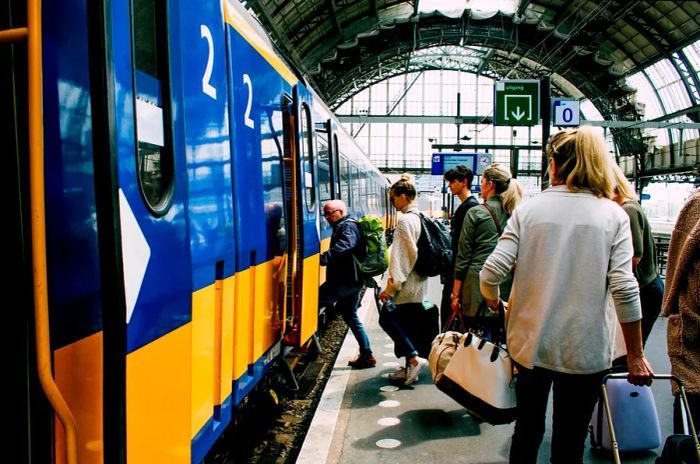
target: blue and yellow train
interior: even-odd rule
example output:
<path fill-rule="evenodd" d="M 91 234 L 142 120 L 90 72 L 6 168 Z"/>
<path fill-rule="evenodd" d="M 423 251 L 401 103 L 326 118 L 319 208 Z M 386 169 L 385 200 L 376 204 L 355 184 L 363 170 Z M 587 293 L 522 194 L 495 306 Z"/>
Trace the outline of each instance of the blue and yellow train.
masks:
<path fill-rule="evenodd" d="M 354 215 L 377 214 L 391 224 L 385 178 L 374 168 L 295 69 L 275 49 L 260 26 L 237 1 L 195 2 L 180 0 L 53 0 L 9 0 L 0 12 L 0 137 L 5 167 L 11 238 L 7 248 L 5 302 L 18 301 L 5 312 L 12 359 L 10 401 L 23 398 L 27 413 L 12 418 L 13 443 L 20 462 L 95 463 L 199 463 L 231 421 L 235 411 L 291 349 L 303 351 L 318 329 L 318 285 L 325 279 L 318 255 L 329 246 L 330 229 L 319 213 L 325 200 L 342 197 Z"/>

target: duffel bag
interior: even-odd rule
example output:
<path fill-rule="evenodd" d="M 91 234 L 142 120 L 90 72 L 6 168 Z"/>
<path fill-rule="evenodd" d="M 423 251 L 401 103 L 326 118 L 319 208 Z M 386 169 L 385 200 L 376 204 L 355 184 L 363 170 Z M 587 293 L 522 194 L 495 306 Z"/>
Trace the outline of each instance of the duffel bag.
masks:
<path fill-rule="evenodd" d="M 434 383 L 439 386 L 439 382 L 447 365 L 452 358 L 457 348 L 458 343 L 462 336 L 462 333 L 454 331 L 449 331 L 438 334 L 432 342 L 430 353 L 428 359 L 431 372 Z"/>
<path fill-rule="evenodd" d="M 435 336 L 431 343 L 430 353 L 428 357 L 429 365 L 434 383 L 438 384 L 439 379 L 441 378 L 445 368 L 456 350 L 458 342 L 464 331 L 464 322 L 461 312 L 452 312 L 442 332 Z M 461 329 L 460 331 L 449 330 L 452 328 Z"/>

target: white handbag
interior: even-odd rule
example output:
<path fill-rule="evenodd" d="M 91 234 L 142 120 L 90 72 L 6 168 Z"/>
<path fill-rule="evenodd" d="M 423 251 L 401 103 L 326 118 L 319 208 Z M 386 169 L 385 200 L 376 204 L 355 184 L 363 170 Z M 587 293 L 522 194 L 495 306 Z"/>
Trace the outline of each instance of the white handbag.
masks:
<path fill-rule="evenodd" d="M 462 333 L 457 341 L 454 331 L 436 336 L 435 356 L 431 350 L 430 364 L 436 386 L 466 408 L 472 415 L 492 424 L 505 424 L 515 420 L 516 404 L 515 383 L 512 362 L 502 340 L 489 341 L 471 332 Z M 500 307 L 499 318 L 503 318 L 504 308 Z M 446 364 L 444 369 L 440 370 L 441 364 Z M 439 352 L 436 347 L 443 349 Z"/>

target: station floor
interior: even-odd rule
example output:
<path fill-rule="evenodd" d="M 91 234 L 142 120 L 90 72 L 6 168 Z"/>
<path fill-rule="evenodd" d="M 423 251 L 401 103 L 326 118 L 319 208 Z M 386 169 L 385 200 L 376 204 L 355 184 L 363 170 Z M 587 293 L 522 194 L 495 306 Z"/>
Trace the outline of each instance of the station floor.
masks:
<path fill-rule="evenodd" d="M 513 424 L 494 426 L 474 420 L 463 407 L 435 387 L 428 368 L 421 372 L 419 381 L 411 386 L 398 388 L 385 377 L 398 368 L 400 361 L 393 355 L 393 343 L 378 325 L 378 314 L 371 292 L 366 292 L 359 314 L 368 333 L 377 362 L 377 367 L 355 371 L 346 365 L 357 353 L 357 344 L 349 331 L 339 354 L 297 461 L 304 464 L 415 463 L 455 463 L 486 464 L 507 463 Z M 658 318 L 647 344 L 646 355 L 656 373 L 670 373 L 670 366 L 666 352 L 666 319 Z M 672 397 L 668 381 L 657 381 L 652 387 L 657 405 L 662 438 L 671 433 Z M 548 463 L 551 438 L 551 410 L 548 414 L 546 433 L 538 457 L 538 464 Z M 661 452 L 660 448 L 641 455 L 623 457 L 622 463 L 652 464 Z M 602 463 L 613 462 L 612 456 L 594 456 L 587 441 L 584 463 Z M 441 289 L 438 277 L 430 280 L 429 300 L 438 303 Z"/>

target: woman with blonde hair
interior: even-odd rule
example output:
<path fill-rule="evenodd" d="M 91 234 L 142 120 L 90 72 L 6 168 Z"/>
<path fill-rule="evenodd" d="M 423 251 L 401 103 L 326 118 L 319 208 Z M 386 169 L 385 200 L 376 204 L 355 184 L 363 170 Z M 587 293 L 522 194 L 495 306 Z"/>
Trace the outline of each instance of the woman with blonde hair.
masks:
<path fill-rule="evenodd" d="M 512 177 L 508 169 L 499 164 L 493 164 L 484 170 L 481 180 L 481 195 L 484 203 L 469 210 L 465 218 L 459 238 L 458 253 L 455 260 L 455 271 L 451 298 L 453 311 L 461 310 L 465 316 L 474 317 L 483 300 L 479 287 L 479 273 L 484 263 L 493 250 L 514 209 L 522 199 L 523 191 L 521 184 Z M 506 300 L 510 292 L 510 279 L 506 279 L 500 287 Z"/>
<path fill-rule="evenodd" d="M 632 273 L 633 250 L 628 216 L 612 199 L 615 185 L 602 136 L 589 126 L 554 134 L 547 145 L 551 187 L 521 205 L 514 211 L 496 248 L 486 261 L 480 274 L 482 293 L 489 307 L 498 311 L 499 285 L 517 261 L 506 319 L 508 352 L 517 366 L 517 413 L 510 453 L 510 463 L 535 463 L 544 432 L 546 411 L 550 390 L 554 390 L 551 463 L 581 464 L 588 425 L 600 390 L 600 383 L 614 357 L 614 335 L 619 320 L 625 342 L 629 372 L 628 381 L 637 385 L 650 385 L 653 373 L 643 353 L 640 321 L 641 315 L 638 285 Z M 614 303 L 615 318 L 608 300 L 611 293 Z"/>
<path fill-rule="evenodd" d="M 405 367 L 400 368 L 398 372 L 390 374 L 389 379 L 402 382 L 405 386 L 417 382 L 419 373 L 428 361 L 418 356 L 418 351 L 407 333 L 416 331 L 411 329 L 416 323 L 419 312 L 423 310 L 422 303 L 426 296 L 428 288 L 428 278 L 420 275 L 413 270 L 418 257 L 418 242 L 422 229 L 418 208 L 415 204 L 416 190 L 408 175 L 404 174 L 400 179 L 390 187 L 390 200 L 395 209 L 401 213 L 396 224 L 393 242 L 390 248 L 388 278 L 385 288 L 380 292 L 379 297 L 383 302 L 391 298 L 396 306 L 392 312 L 384 310 L 380 313 L 379 324 L 394 342 L 394 351 L 397 358 L 405 357 Z"/>
<path fill-rule="evenodd" d="M 611 162 L 611 166 L 616 183 L 614 201 L 620 205 L 629 218 L 634 253 L 632 259 L 633 271 L 640 288 L 640 298 L 642 314 L 642 343 L 645 343 L 661 310 L 664 290 L 664 284 L 657 270 L 657 257 L 654 239 L 649 221 L 640 204 L 637 197 L 622 170 L 616 163 Z"/>

